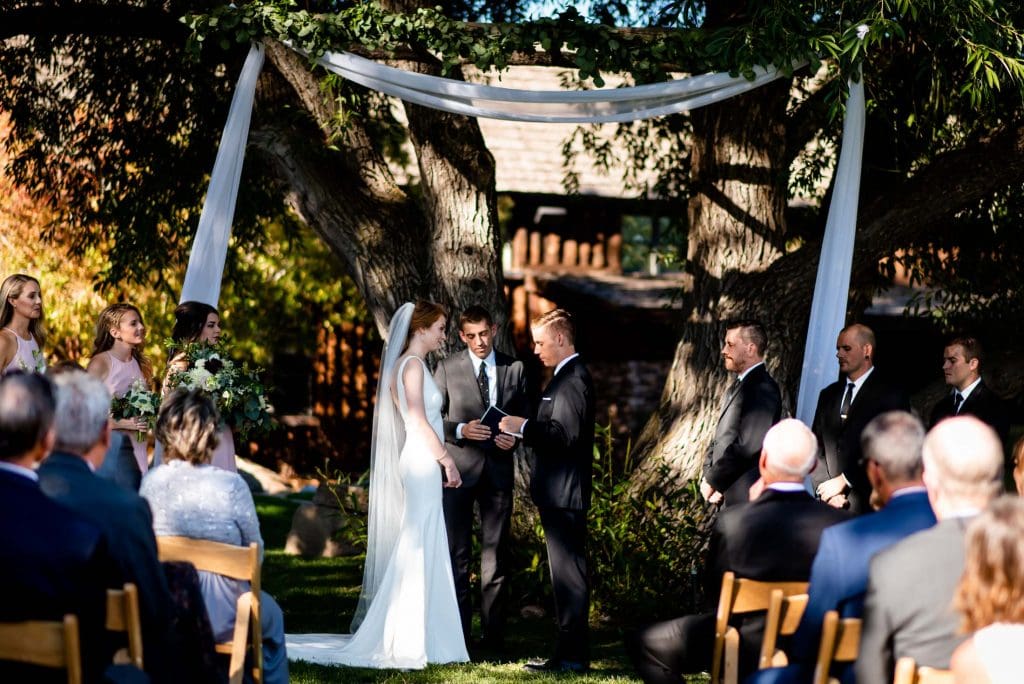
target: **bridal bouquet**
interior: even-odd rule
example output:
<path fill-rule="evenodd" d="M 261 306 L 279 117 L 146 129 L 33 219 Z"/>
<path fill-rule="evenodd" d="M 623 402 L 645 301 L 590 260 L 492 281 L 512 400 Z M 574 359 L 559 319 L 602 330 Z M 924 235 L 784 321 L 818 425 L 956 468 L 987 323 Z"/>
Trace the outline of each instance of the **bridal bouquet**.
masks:
<path fill-rule="evenodd" d="M 140 378 L 135 381 L 124 395 L 112 398 L 111 407 L 111 416 L 116 420 L 128 418 L 142 418 L 147 422 L 148 430 L 152 430 L 155 424 L 160 403 L 160 396 L 155 392 L 151 391 L 145 381 Z M 138 440 L 142 442 L 145 438 L 145 432 L 138 432 Z"/>
<path fill-rule="evenodd" d="M 237 364 L 228 357 L 228 345 L 223 341 L 216 344 L 201 342 L 184 344 L 168 341 L 168 346 L 176 349 L 176 357 L 184 362 L 185 368 L 171 373 L 168 383 L 170 389 L 184 388 L 206 392 L 214 400 L 224 422 L 232 426 L 244 440 L 252 432 L 264 433 L 272 428 L 271 408 L 266 397 L 267 389 L 259 378 L 259 368 L 251 368 L 246 364 Z"/>

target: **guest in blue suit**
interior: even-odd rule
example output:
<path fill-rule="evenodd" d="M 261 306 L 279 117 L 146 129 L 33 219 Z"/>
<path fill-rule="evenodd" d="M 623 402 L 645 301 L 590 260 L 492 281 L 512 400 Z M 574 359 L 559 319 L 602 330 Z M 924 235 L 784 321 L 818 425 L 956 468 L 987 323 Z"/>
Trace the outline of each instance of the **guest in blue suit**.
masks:
<path fill-rule="evenodd" d="M 159 563 L 152 515 L 148 503 L 136 493 L 96 474 L 107 453 L 111 436 L 109 417 L 110 395 L 103 383 L 83 370 L 70 369 L 59 373 L 53 380 L 56 390 L 55 449 L 38 469 L 40 486 L 45 494 L 99 526 L 124 580 L 138 586 L 145 669 L 154 683 L 178 681 L 172 670 L 174 661 L 169 654 L 171 598 L 163 570 Z"/>
<path fill-rule="evenodd" d="M 828 610 L 838 610 L 842 617 L 861 617 L 868 580 L 870 559 L 877 553 L 910 535 L 936 524 L 922 480 L 922 446 L 925 434 L 924 427 L 916 417 L 904 411 L 890 411 L 878 416 L 868 423 L 861 435 L 864 466 L 872 486 L 871 505 L 881 510 L 828 528 L 824 531 L 811 570 L 808 605 L 789 649 L 791 666 L 761 670 L 746 679 L 747 684 L 810 682 L 818 649 L 824 615 Z M 832 673 L 846 683 L 854 681 L 852 667 L 840 666 Z"/>
<path fill-rule="evenodd" d="M 44 376 L 12 373 L 0 380 L 0 621 L 59 620 L 68 612 L 78 617 L 83 660 L 83 673 L 87 682 L 99 681 L 112 653 L 105 631 L 106 588 L 117 573 L 101 531 L 96 525 L 47 497 L 40 488 L 34 466 L 47 455 L 53 444 L 54 395 L 49 381 Z M 0 661 L 0 682 L 34 682 L 67 681 L 64 673 Z"/>

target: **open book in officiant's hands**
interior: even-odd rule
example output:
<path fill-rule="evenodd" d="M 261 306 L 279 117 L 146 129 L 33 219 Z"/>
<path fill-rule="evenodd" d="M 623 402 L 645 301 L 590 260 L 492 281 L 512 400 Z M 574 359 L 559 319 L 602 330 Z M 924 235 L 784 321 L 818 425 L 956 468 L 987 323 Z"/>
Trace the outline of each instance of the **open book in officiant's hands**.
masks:
<path fill-rule="evenodd" d="M 513 433 L 505 432 L 499 429 L 499 424 L 502 418 L 510 415 L 493 405 L 490 405 L 480 419 L 480 423 L 487 426 L 491 430 L 492 435 L 488 442 L 493 444 L 495 436 L 502 433 L 510 435 L 517 438 L 523 438 L 522 433 Z"/>

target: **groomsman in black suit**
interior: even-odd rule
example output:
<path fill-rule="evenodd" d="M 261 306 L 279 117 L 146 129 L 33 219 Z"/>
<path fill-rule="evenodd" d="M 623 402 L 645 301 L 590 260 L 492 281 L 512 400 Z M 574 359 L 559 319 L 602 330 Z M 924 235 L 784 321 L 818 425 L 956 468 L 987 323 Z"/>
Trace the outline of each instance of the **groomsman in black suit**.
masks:
<path fill-rule="evenodd" d="M 819 443 L 817 466 L 811 475 L 815 491 L 822 501 L 839 508 L 846 508 L 856 513 L 870 512 L 871 486 L 861 459 L 861 433 L 869 422 L 879 414 L 895 410 L 910 411 L 909 397 L 903 389 L 887 381 L 874 367 L 875 336 L 871 329 L 861 324 L 853 324 L 841 330 L 837 342 L 837 357 L 842 378 L 820 392 L 812 427 Z"/>
<path fill-rule="evenodd" d="M 522 434 L 525 445 L 533 448 L 536 458 L 531 480 L 531 495 L 539 510 L 546 541 L 559 632 L 553 655 L 548 661 L 528 664 L 528 669 L 583 672 L 589 669 L 589 589 L 586 558 L 586 517 L 590 502 L 595 419 L 594 391 L 591 377 L 575 349 L 575 326 L 569 313 L 558 308 L 535 319 L 532 325 L 535 352 L 544 365 L 554 369 L 553 377 L 544 390 L 534 417 L 529 419 L 513 416 L 504 417 L 499 426 L 502 431 Z"/>
<path fill-rule="evenodd" d="M 721 353 L 726 370 L 738 375 L 724 397 L 714 438 L 706 451 L 700 488 L 702 494 L 709 503 L 721 503 L 725 506 L 747 502 L 749 486 L 757 479 L 757 467 L 764 437 L 770 427 L 779 421 L 782 411 L 781 394 L 777 384 L 770 376 L 764 363 L 764 355 L 768 340 L 766 332 L 761 323 L 750 319 L 727 323 L 725 338 Z"/>
<path fill-rule="evenodd" d="M 507 413 L 524 414 L 528 407 L 523 363 L 493 348 L 497 328 L 489 312 L 480 306 L 471 306 L 460 315 L 460 338 L 468 348 L 441 361 L 435 373 L 435 380 L 443 395 L 442 413 L 447 447 L 462 477 L 462 487 L 445 489 L 443 503 L 456 592 L 465 638 L 470 642 L 472 607 L 469 578 L 472 549 L 473 503 L 479 506 L 481 525 L 481 646 L 499 651 L 503 645 L 506 612 L 505 603 L 508 555 L 513 499 L 515 437 L 502 433 L 495 434 L 479 420 L 491 405 Z"/>
<path fill-rule="evenodd" d="M 78 621 L 85 681 L 99 681 L 113 654 L 105 629 L 106 589 L 119 579 L 101 530 L 89 521 L 47 497 L 40 489 L 34 466 L 46 456 L 53 444 L 54 395 L 48 380 L 42 376 L 17 373 L 0 379 L 0 621 L 61 620 L 66 613 L 76 614 Z M 0 661 L 0 682 L 44 682 L 67 681 L 63 673 Z"/>
<path fill-rule="evenodd" d="M 1007 441 L 1010 421 L 1009 412 L 1005 402 L 989 388 L 981 378 L 981 368 L 983 360 L 983 350 L 980 341 L 970 336 L 960 336 L 950 340 L 943 350 L 943 371 L 946 383 L 952 391 L 933 407 L 929 426 L 933 426 L 943 419 L 955 415 L 973 415 L 992 427 L 997 433 L 1003 443 Z"/>

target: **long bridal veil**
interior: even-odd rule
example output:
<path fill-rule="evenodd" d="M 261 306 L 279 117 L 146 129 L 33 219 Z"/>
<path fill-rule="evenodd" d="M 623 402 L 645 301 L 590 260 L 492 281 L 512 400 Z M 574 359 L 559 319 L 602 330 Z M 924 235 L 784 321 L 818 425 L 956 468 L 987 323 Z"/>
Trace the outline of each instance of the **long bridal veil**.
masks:
<path fill-rule="evenodd" d="M 413 303 L 404 303 L 395 313 L 390 322 L 381 362 L 372 431 L 368 510 L 368 540 L 362 587 L 356 611 L 351 624 L 351 632 L 355 632 L 361 624 L 382 580 L 390 557 L 396 543 L 404 507 L 404 492 L 398 469 L 398 459 L 405 440 L 404 423 L 392 398 L 392 387 L 397 363 L 406 345 L 411 317 L 414 307 Z"/>

